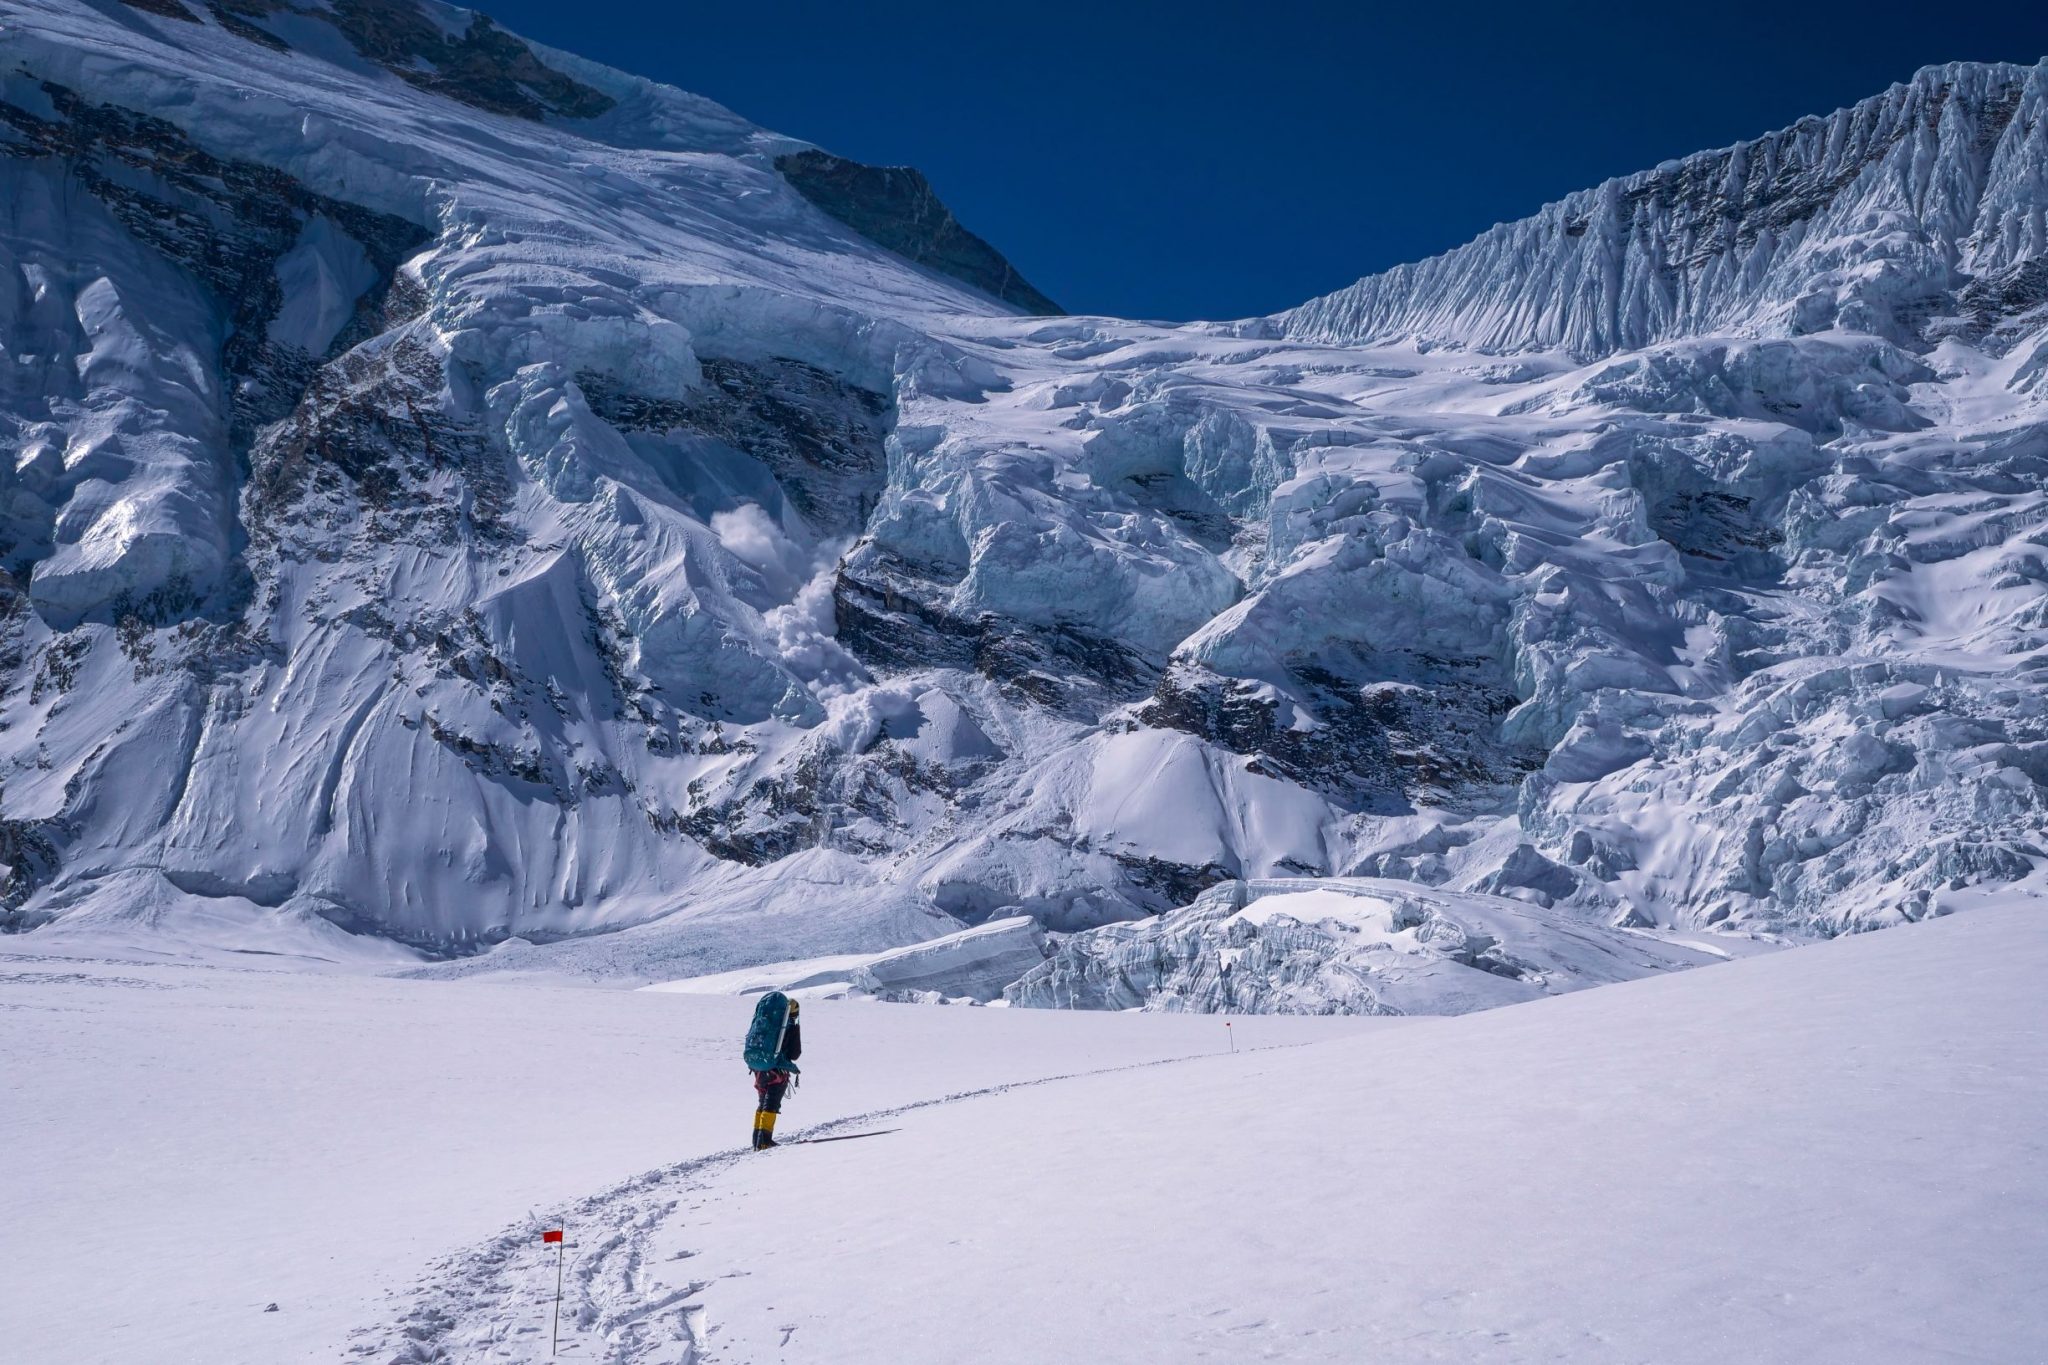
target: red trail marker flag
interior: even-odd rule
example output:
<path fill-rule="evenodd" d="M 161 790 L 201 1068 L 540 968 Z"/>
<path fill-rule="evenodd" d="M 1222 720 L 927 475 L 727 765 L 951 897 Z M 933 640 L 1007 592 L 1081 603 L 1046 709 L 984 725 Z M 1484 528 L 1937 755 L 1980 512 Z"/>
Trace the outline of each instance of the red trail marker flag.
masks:
<path fill-rule="evenodd" d="M 544 1229 L 542 1239 L 544 1244 L 556 1244 L 558 1249 L 557 1254 L 557 1284 L 555 1298 L 551 1350 L 551 1357 L 557 1354 L 559 1349 L 559 1318 L 562 1289 L 562 1274 L 565 1246 L 563 1229 Z"/>

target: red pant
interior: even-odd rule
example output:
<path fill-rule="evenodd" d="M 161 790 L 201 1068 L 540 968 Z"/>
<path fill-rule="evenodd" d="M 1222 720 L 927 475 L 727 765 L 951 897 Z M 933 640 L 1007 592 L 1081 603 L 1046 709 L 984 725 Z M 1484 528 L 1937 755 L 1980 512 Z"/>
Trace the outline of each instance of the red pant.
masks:
<path fill-rule="evenodd" d="M 782 1070 L 752 1071 L 759 1109 L 772 1113 L 779 1113 L 780 1105 L 791 1080 L 791 1073 Z"/>

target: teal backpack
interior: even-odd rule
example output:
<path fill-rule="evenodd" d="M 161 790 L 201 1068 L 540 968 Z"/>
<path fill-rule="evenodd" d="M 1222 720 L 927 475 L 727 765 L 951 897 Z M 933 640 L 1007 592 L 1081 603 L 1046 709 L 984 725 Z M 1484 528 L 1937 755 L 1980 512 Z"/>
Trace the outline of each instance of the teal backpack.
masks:
<path fill-rule="evenodd" d="M 745 1042 L 744 1057 L 747 1067 L 756 1071 L 779 1070 L 796 1071 L 797 1066 L 782 1056 L 785 1031 L 789 1023 L 792 1002 L 780 991 L 770 991 L 758 1001 Z"/>

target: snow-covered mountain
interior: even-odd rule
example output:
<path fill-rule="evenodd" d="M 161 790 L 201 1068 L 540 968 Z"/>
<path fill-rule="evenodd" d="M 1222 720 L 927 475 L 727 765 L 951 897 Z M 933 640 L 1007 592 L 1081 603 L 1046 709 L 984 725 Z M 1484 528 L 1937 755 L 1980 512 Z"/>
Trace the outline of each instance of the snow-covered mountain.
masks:
<path fill-rule="evenodd" d="M 1567 933 L 1658 935 L 1832 932 L 1930 916 L 2037 873 L 2048 831 L 2048 263 L 2048 65 L 1935 67 L 1857 109 L 1579 194 L 1463 248 L 1266 320 L 1177 327 L 1063 316 L 909 170 L 859 167 L 697 98 L 534 45 L 434 0 L 0 0 L 0 443 L 6 586 L 0 645 L 0 845 L 8 923 L 46 935 L 162 930 L 340 955 L 402 944 L 452 972 L 529 966 L 653 980 L 908 944 L 1022 912 L 1061 935 L 1181 907 L 1226 881 L 1383 878 L 1468 918 L 1518 899 Z M 1115 934 L 1188 934 L 1170 918 Z"/>
<path fill-rule="evenodd" d="M 1921 70 L 1912 80 L 1854 106 L 1730 148 L 1697 154 L 1575 194 L 1444 255 L 1374 276 L 1276 318 L 1282 335 L 1333 341 L 1410 337 L 1480 347 L 1554 346 L 1586 358 L 1719 331 L 1801 336 L 1837 328 L 1880 335 L 1913 349 L 1950 332 L 1970 335 L 2044 300 L 2042 172 L 2048 141 L 2048 96 L 2035 67 L 1958 63 Z"/>

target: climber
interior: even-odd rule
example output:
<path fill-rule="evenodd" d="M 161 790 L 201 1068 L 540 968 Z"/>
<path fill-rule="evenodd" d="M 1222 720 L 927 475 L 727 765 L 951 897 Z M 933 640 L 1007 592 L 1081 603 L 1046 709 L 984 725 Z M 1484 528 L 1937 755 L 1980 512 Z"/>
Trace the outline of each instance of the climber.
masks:
<path fill-rule="evenodd" d="M 798 1003 L 780 992 L 769 992 L 758 1001 L 745 1043 L 744 1058 L 752 1074 L 758 1101 L 753 1130 L 753 1148 L 758 1151 L 776 1146 L 773 1133 L 783 1096 L 798 1074 L 796 1062 L 801 1052 Z"/>

